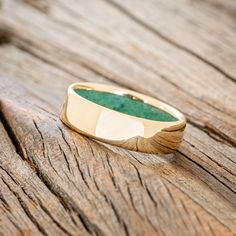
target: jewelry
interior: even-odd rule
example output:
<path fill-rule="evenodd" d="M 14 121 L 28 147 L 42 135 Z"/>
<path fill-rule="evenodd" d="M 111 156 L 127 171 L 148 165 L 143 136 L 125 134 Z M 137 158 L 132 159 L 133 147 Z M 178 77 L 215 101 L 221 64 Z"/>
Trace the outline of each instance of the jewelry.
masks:
<path fill-rule="evenodd" d="M 131 150 L 149 153 L 163 153 L 165 154 L 174 152 L 179 146 L 183 136 L 183 132 L 186 125 L 186 119 L 183 114 L 178 111 L 174 108 L 154 98 L 123 88 L 107 85 L 92 83 L 75 83 L 69 86 L 66 98 L 60 117 L 63 122 L 72 129 L 80 133 L 101 141 L 107 143 L 122 147 Z"/>

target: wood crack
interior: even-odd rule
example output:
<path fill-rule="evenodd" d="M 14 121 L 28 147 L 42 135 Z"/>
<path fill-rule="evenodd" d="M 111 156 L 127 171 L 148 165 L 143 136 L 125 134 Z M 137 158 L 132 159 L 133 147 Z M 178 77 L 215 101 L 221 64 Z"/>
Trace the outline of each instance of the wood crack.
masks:
<path fill-rule="evenodd" d="M 235 147 L 236 147 L 236 145 L 235 140 L 234 140 L 220 132 L 216 132 L 214 127 L 208 126 L 210 125 L 205 125 L 204 127 L 197 124 L 193 117 L 189 117 L 189 121 L 190 123 L 196 125 L 194 126 L 205 132 L 211 137 L 219 137 L 219 140 L 221 140 L 224 142 L 229 143 Z M 73 73 L 69 70 L 65 69 L 65 68 L 58 65 L 58 64 L 44 58 L 38 55 L 22 45 L 18 45 L 18 44 L 14 42 L 13 44 L 18 48 L 43 61 L 50 65 L 63 71 L 73 76 L 74 77 L 78 78 L 83 81 L 87 81 L 87 79 L 79 77 L 78 76 L 78 75 Z M 80 65 L 94 73 L 110 81 L 114 82 L 118 85 L 122 87 L 125 87 L 129 89 L 133 89 L 133 86 L 129 85 L 125 82 L 121 82 L 112 76 L 108 76 L 107 73 L 101 72 L 93 67 L 87 63 L 83 62 L 80 62 Z M 160 77 L 164 79 L 169 83 L 179 89 L 184 93 L 196 99 L 198 99 L 199 98 L 193 96 L 189 93 L 181 88 L 164 76 L 160 74 L 158 74 Z M 205 101 L 201 99 L 199 100 L 212 108 L 224 113 L 225 111 L 219 109 Z M 231 117 L 233 117 L 232 115 L 227 112 L 225 113 Z M 203 112 L 207 112 L 204 109 Z M 205 131 L 207 130 L 208 132 Z"/>
<path fill-rule="evenodd" d="M 161 38 L 172 45 L 185 52 L 191 55 L 208 65 L 213 68 L 221 74 L 230 80 L 234 82 L 236 82 L 236 78 L 233 77 L 226 72 L 218 66 L 206 59 L 201 56 L 188 48 L 178 43 L 164 35 L 158 31 L 150 25 L 139 18 L 130 12 L 129 10 L 117 3 L 112 0 L 102 0 L 104 1 L 111 5 L 118 10 L 140 25 L 147 30 L 151 32 L 155 35 Z"/>
<path fill-rule="evenodd" d="M 38 202 L 43 211 L 48 215 L 57 226 L 59 228 L 67 235 L 73 236 L 72 235 L 72 234 L 65 229 L 60 223 L 60 222 L 57 221 L 53 216 L 49 210 L 48 212 L 48 210 L 43 204 L 40 199 L 36 196 Z"/>
<path fill-rule="evenodd" d="M 183 92 L 183 93 L 188 95 L 200 101 L 221 112 L 226 112 L 227 115 L 234 118 L 230 112 L 219 109 L 219 107 L 215 106 L 204 100 L 199 97 L 195 96 L 182 88 L 182 87 L 174 83 L 167 77 L 159 73 L 151 66 L 146 65 L 143 63 L 135 59 L 136 58 L 131 56 L 123 50 L 112 44 L 108 43 L 105 41 L 101 40 L 94 35 L 89 33 L 88 33 L 80 28 L 74 26 L 74 25 L 53 19 L 56 22 L 62 23 L 75 31 L 75 33 L 78 29 L 83 35 L 84 36 L 88 38 L 88 40 L 92 40 L 96 43 L 101 45 L 107 49 L 112 49 L 120 55 L 125 57 L 132 61 L 135 64 L 142 67 L 143 68 L 152 72 L 156 75 L 160 77 L 169 83 Z M 63 4 L 64 9 L 68 10 L 71 14 L 75 13 L 70 9 L 66 6 L 68 5 Z M 104 74 L 100 74 L 107 79 L 109 79 Z M 85 65 L 83 64 L 83 66 L 87 66 Z"/>
<path fill-rule="evenodd" d="M 5 28 L 0 28 L 0 47 L 5 45 L 6 44 L 10 44 L 11 42 L 11 35 L 9 31 Z"/>
<path fill-rule="evenodd" d="M 10 125 L 9 124 L 3 112 L 2 113 L 1 104 L 1 100 L 0 103 L 0 121 L 2 122 L 3 126 L 6 131 L 8 135 L 11 140 L 12 143 L 15 148 L 16 153 L 24 159 L 23 156 L 24 156 L 23 153 L 23 148 L 22 148 L 20 143 L 16 137 L 14 132 Z"/>
<path fill-rule="evenodd" d="M 137 167 L 131 162 L 130 163 L 134 168 L 137 174 L 138 178 L 138 180 L 139 180 L 142 187 L 144 187 L 143 181 L 140 173 Z"/>
<path fill-rule="evenodd" d="M 226 137 L 222 134 L 220 132 L 216 132 L 216 131 L 212 129 L 208 129 L 208 126 L 204 127 L 191 120 L 188 120 L 189 125 L 190 124 L 194 127 L 202 131 L 207 135 L 217 142 L 226 144 L 232 147 L 236 147 L 236 143 L 232 140 L 227 137 Z"/>
<path fill-rule="evenodd" d="M 69 203 L 64 200 L 64 196 L 57 193 L 59 192 L 56 192 L 51 184 L 47 179 L 47 177 L 42 174 L 39 169 L 35 162 L 34 161 L 34 166 L 36 173 L 39 178 L 45 185 L 48 189 L 62 204 L 65 208 L 65 209 L 69 209 L 72 208 L 78 215 L 79 219 L 80 219 L 82 224 L 89 234 L 94 234 L 98 236 L 102 236 L 103 234 L 97 226 L 90 222 L 90 221 L 85 215 L 82 210 L 82 209 L 77 206 L 76 206 L 70 202 Z M 17 147 L 21 145 L 17 138 L 3 113 L 1 109 L 0 108 L 1 121 L 3 121 L 4 128 L 5 128 L 11 139 L 12 141 L 13 139 L 13 144 L 18 151 L 18 155 L 23 159 L 25 159 L 25 154 L 24 156 L 22 150 Z M 35 221 L 37 220 L 31 217 L 33 217 L 28 210 L 24 208 L 25 213 L 29 216 L 29 218 L 33 220 L 36 225 L 38 229 L 42 234 L 47 235 L 43 228 Z M 34 125 L 37 123 L 33 120 Z M 23 208 L 22 202 L 20 202 Z M 32 160 L 35 158 L 31 158 Z M 54 168 L 53 165 L 52 168 Z M 27 154 L 27 149 L 26 152 Z M 14 179 L 13 180 L 15 183 Z"/>
<path fill-rule="evenodd" d="M 145 220 L 141 214 L 140 214 L 135 205 L 132 193 L 129 186 L 127 186 L 127 191 L 131 201 L 131 204 L 133 208 L 137 214 L 140 218 L 140 219 Z"/>
<path fill-rule="evenodd" d="M 48 236 L 47 232 L 44 229 L 37 221 L 34 216 L 30 213 L 30 211 L 27 206 L 20 197 L 18 193 L 16 191 L 12 190 L 8 183 L 2 178 L 2 180 L 7 187 L 8 187 L 9 191 L 13 193 L 14 195 L 18 200 L 23 210 L 28 217 L 31 221 L 42 234 Z"/>
<path fill-rule="evenodd" d="M 11 44 L 13 45 L 20 50 L 21 50 L 26 53 L 30 55 L 47 64 L 52 66 L 53 67 L 57 68 L 78 79 L 82 81 L 88 81 L 84 78 L 83 78 L 77 74 L 75 74 L 69 70 L 65 68 L 60 66 L 59 64 L 55 63 L 54 62 L 43 57 L 38 55 L 39 54 L 35 53 L 31 50 L 23 45 L 20 44 L 15 41 L 17 40 L 12 40 Z M 23 39 L 19 38 L 16 36 L 16 38 L 21 40 Z"/>
<path fill-rule="evenodd" d="M 33 7 L 38 10 L 46 14 L 48 14 L 50 10 L 50 0 L 23 0 L 24 2 L 32 7 Z"/>
<path fill-rule="evenodd" d="M 187 142 L 190 146 L 194 148 L 203 155 L 208 157 L 209 161 L 210 160 L 215 164 L 224 170 L 229 174 L 233 176 L 236 176 L 235 173 L 234 173 L 228 169 L 223 165 L 222 165 L 219 163 L 215 161 L 215 159 L 205 153 L 194 145 L 189 142 L 190 141 L 185 140 L 185 142 Z M 234 184 L 231 180 L 227 178 L 227 182 L 228 181 L 233 184 Z M 229 160 L 231 161 L 230 158 Z"/>
<path fill-rule="evenodd" d="M 44 157 L 47 158 L 50 165 L 58 176 L 60 177 L 59 173 L 58 172 L 55 167 L 54 167 L 50 158 L 48 154 L 47 153 L 47 148 L 46 148 L 44 139 L 42 133 L 39 128 L 35 120 L 33 118 L 32 120 L 34 125 L 37 131 L 40 136 L 42 145 L 42 149 Z"/>
<path fill-rule="evenodd" d="M 178 151 L 177 151 L 178 153 L 186 158 L 190 161 L 192 162 L 202 169 L 206 172 L 211 176 L 217 180 L 219 182 L 225 187 L 235 194 L 236 194 L 236 191 L 230 187 L 221 180 L 215 175 L 207 170 L 204 166 L 201 165 L 197 162 L 190 158 L 182 152 Z M 204 183 L 208 184 L 207 182 Z M 223 194 L 222 196 L 224 197 Z"/>
<path fill-rule="evenodd" d="M 94 183 L 98 191 L 103 197 L 106 202 L 111 208 L 112 209 L 114 214 L 116 218 L 118 223 L 123 227 L 124 231 L 127 236 L 129 235 L 128 228 L 126 224 L 123 220 L 116 208 L 114 204 L 106 195 L 100 188 L 98 184 L 96 179 L 93 176 L 94 182 Z"/>
<path fill-rule="evenodd" d="M 69 162 L 66 155 L 61 146 L 59 143 L 60 142 L 56 142 L 58 143 L 58 148 L 59 146 L 60 152 L 61 152 L 63 157 L 64 157 L 65 162 L 69 172 L 72 173 L 72 170 L 71 170 Z"/>

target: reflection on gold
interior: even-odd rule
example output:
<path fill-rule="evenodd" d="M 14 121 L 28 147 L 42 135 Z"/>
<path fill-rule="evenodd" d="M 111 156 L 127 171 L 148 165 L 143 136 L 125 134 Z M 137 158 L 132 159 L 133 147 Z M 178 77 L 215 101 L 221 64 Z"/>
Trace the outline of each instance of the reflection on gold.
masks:
<path fill-rule="evenodd" d="M 102 111 L 98 119 L 95 134 L 99 137 L 104 139 L 117 140 L 123 140 L 132 138 L 136 136 L 143 136 L 144 134 L 144 125 L 139 121 L 120 114 L 115 114 L 114 112 L 106 111 Z"/>

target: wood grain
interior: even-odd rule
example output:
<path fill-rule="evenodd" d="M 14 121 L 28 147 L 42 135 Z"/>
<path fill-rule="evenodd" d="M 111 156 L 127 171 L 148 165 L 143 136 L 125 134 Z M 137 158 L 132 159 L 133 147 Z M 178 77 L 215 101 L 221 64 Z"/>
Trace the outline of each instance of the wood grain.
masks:
<path fill-rule="evenodd" d="M 157 48 L 158 54 L 168 52 L 168 60 L 158 65 L 158 61 L 163 61 L 167 56 L 162 56 L 162 60 L 156 59 L 153 64 L 160 71 L 154 73 L 152 69 L 140 66 L 140 64 L 126 56 L 122 53 L 118 53 L 109 47 L 99 44 L 90 37 L 83 33 L 65 24 L 58 23 L 48 17 L 43 15 L 37 11 L 13 3 L 5 6 L 3 13 L 7 16 L 2 20 L 9 26 L 9 30 L 13 35 L 13 39 L 13 43 L 47 61 L 65 69 L 74 75 L 79 75 L 78 63 L 83 65 L 88 68 L 105 77 L 127 87 L 152 95 L 184 111 L 191 122 L 217 134 L 224 138 L 231 143 L 235 145 L 235 134 L 236 130 L 235 125 L 235 88 L 234 83 L 202 62 L 173 47 L 167 48 L 162 52 L 164 47 L 167 43 L 161 39 L 160 46 Z M 142 35 L 146 35 L 147 39 L 151 36 L 149 31 L 141 31 L 141 35 L 136 35 L 135 39 L 139 39 Z M 148 54 L 153 49 L 149 49 L 145 57 L 141 57 L 148 62 L 153 56 Z M 141 30 L 142 28 L 132 22 L 128 21 L 121 25 L 132 24 L 130 27 L 137 27 Z M 205 84 L 203 78 L 207 78 L 208 89 L 201 89 Z M 26 25 L 24 24 L 28 17 L 35 19 Z M 22 10 L 15 12 L 10 10 L 15 7 Z M 111 19 L 126 19 L 123 15 Z M 158 41 L 154 35 L 154 39 L 148 44 L 152 45 L 154 40 Z M 122 42 L 129 42 L 126 36 Z M 37 27 L 42 34 L 37 34 Z M 187 58 L 182 62 L 182 55 Z M 225 84 L 227 85 L 227 90 L 223 89 Z M 176 99 L 173 103 L 173 95 Z M 125 34 L 120 31 L 119 35 Z M 57 39 L 60 34 L 60 41 Z M 143 82 L 144 78 L 148 83 Z M 48 26 L 42 28 L 41 25 Z M 134 32 L 130 32 L 131 37 Z M 180 66 L 184 63 L 185 67 Z M 176 69 L 172 68 L 177 65 Z M 107 38 L 106 34 L 103 38 Z M 135 54 L 135 58 L 139 57 Z"/>
<path fill-rule="evenodd" d="M 180 1 L 172 4 L 167 1 L 148 1 L 144 7 L 141 1 L 110 2 L 104 1 L 61 1 L 45 2 L 49 10 L 45 11 L 32 1 L 23 2 L 8 0 L 3 2 L 0 17 L 0 108 L 1 112 L 0 137 L 0 200 L 1 222 L 0 233 L 4 235 L 148 235 L 234 235 L 236 222 L 236 153 L 235 144 L 236 122 L 234 68 L 235 37 L 233 31 L 235 20 L 232 16 L 234 3 L 230 1 L 216 1 L 225 7 L 221 12 L 212 0 L 198 2 Z M 59 122 L 58 116 L 67 87 L 71 83 L 77 81 L 91 81 L 121 85 L 156 97 L 178 108 L 185 113 L 189 121 L 182 145 L 174 155 L 162 156 L 137 153 L 96 142 L 73 132 Z M 220 13 L 222 17 L 221 23 L 216 25 L 213 21 Z M 227 44 L 217 32 L 227 32 Z M 200 32 L 193 40 L 192 35 L 196 26 Z M 162 19 L 163 13 L 168 19 L 166 28 Z M 182 39 L 180 33 L 183 26 L 186 35 Z M 153 22 L 157 23 L 155 27 L 161 34 L 154 32 Z M 212 27 L 216 31 L 212 36 L 209 32 Z M 215 58 L 209 52 L 214 49 L 217 44 L 214 52 Z M 201 13 L 193 11 L 197 7 Z"/>

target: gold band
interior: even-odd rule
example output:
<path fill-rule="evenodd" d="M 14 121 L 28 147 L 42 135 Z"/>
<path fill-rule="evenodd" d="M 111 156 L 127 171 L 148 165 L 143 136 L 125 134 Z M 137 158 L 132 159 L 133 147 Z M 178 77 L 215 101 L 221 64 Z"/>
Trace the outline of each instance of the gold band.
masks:
<path fill-rule="evenodd" d="M 103 142 L 119 146 L 131 150 L 150 153 L 171 153 L 179 147 L 183 136 L 183 132 L 186 125 L 186 120 L 183 114 L 172 107 L 153 98 L 127 89 L 107 85 L 92 83 L 76 83 L 69 86 L 65 102 L 60 117 L 62 121 L 72 129 L 87 136 L 94 138 Z M 121 96 L 128 96 L 129 98 L 142 101 L 144 104 L 148 104 L 169 114 L 175 118 L 175 121 L 161 121 L 143 118 L 119 112 L 98 104 L 79 95 L 76 91 L 81 89 L 104 92 L 114 94 Z"/>

